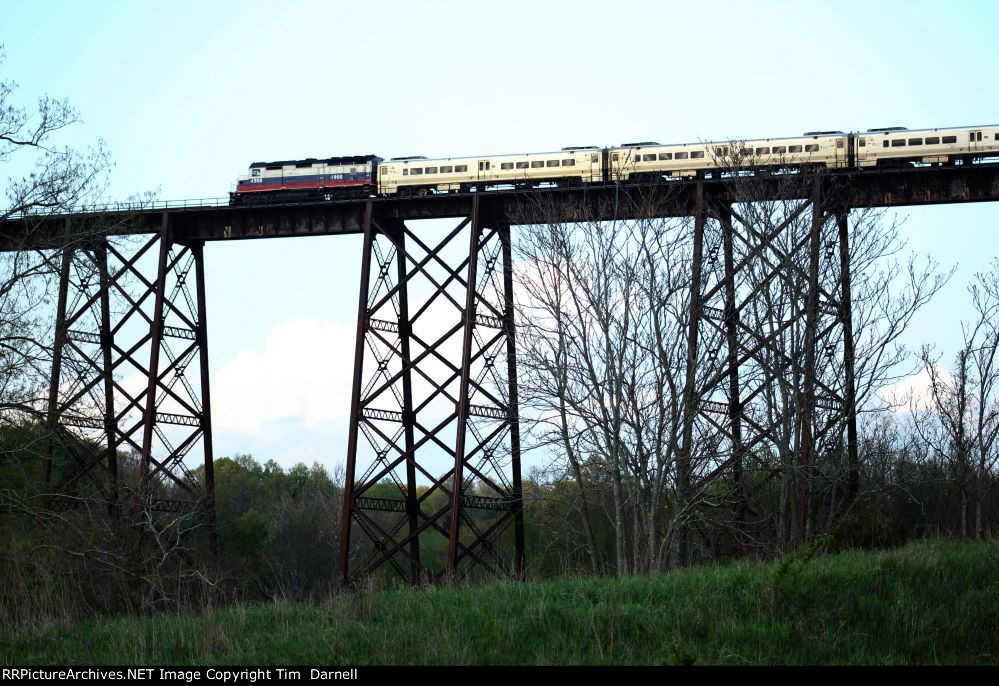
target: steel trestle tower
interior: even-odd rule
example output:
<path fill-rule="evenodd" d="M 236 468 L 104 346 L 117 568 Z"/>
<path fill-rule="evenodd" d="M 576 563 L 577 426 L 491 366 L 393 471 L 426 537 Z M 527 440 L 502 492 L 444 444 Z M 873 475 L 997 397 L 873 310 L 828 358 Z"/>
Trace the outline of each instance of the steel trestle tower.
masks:
<path fill-rule="evenodd" d="M 412 584 L 464 578 L 477 566 L 493 575 L 518 577 L 523 574 L 524 546 L 512 291 L 512 266 L 509 224 L 482 225 L 477 197 L 468 214 L 430 246 L 402 221 L 375 215 L 369 202 L 366 212 L 340 557 L 340 584 L 347 586 L 387 564 Z M 352 548 L 355 530 L 373 544 L 370 551 Z M 512 545 L 499 542 L 512 526 Z"/>

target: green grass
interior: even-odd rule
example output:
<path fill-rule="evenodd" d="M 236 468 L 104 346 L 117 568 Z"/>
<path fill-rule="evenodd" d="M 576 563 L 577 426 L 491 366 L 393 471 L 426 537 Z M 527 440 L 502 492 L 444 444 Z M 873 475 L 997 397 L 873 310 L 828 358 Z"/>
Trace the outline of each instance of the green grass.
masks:
<path fill-rule="evenodd" d="M 653 578 L 563 580 L 523 584 L 507 583 L 457 589 L 401 590 L 357 593 L 339 597 L 320 607 L 285 604 L 234 607 L 195 616 L 103 619 L 0 638 L 0 662 L 15 664 L 313 664 L 336 665 L 395 664 L 923 664 L 948 663 L 999 664 L 999 543 L 931 542 L 887 552 L 853 552 L 783 564 L 738 563 L 719 567 L 700 567 Z"/>

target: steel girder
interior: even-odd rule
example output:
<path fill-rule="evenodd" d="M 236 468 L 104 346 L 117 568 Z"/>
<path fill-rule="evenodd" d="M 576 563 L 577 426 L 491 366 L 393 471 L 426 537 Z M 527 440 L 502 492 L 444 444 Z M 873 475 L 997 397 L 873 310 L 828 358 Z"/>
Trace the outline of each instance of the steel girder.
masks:
<path fill-rule="evenodd" d="M 340 551 L 340 582 L 344 588 L 388 565 L 411 584 L 461 579 L 479 567 L 494 575 L 521 576 L 524 550 L 509 224 L 482 225 L 475 202 L 470 214 L 448 229 L 439 241 L 429 245 L 401 220 L 373 215 L 371 203 L 366 210 L 350 427 Z"/>

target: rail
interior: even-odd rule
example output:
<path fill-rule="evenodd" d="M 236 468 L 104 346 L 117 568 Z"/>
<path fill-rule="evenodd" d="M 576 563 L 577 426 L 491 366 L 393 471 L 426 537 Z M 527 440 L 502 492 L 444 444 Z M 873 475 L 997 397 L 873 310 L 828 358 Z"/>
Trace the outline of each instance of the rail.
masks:
<path fill-rule="evenodd" d="M 197 198 L 177 200 L 122 202 L 111 202 L 79 205 L 68 209 L 62 209 L 51 211 L 24 212 L 11 214 L 7 219 L 16 220 L 33 217 L 37 218 L 54 215 L 61 216 L 68 214 L 80 215 L 112 213 L 144 213 L 165 210 L 202 209 L 208 207 L 229 207 L 230 201 L 229 197 Z"/>

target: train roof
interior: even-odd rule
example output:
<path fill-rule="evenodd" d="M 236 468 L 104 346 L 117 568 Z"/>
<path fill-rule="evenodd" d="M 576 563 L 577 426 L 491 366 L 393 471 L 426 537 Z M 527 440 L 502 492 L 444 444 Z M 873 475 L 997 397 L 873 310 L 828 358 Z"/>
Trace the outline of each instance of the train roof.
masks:
<path fill-rule="evenodd" d="M 379 161 L 382 159 L 375 155 L 362 155 L 358 156 L 349 156 L 322 158 L 308 158 L 297 160 L 288 160 L 268 162 L 255 162 L 249 165 L 249 168 L 263 168 L 277 166 L 285 166 L 309 163 L 325 163 L 330 165 L 347 164 L 359 164 L 371 161 Z"/>
<path fill-rule="evenodd" d="M 993 128 L 999 126 L 999 124 L 983 124 L 981 125 L 971 125 L 956 127 L 919 128 L 911 129 L 904 127 L 893 127 L 869 129 L 864 133 L 882 133 L 891 134 L 904 132 L 913 134 L 923 132 L 965 131 L 970 129 Z"/>
<path fill-rule="evenodd" d="M 847 135 L 839 131 L 809 131 L 798 137 L 775 137 L 738 140 L 724 140 L 668 143 L 664 144 L 650 141 L 637 143 L 622 144 L 616 147 L 612 146 L 607 149 L 618 150 L 633 147 L 688 147 L 740 143 L 773 142 L 822 136 Z M 349 164 L 361 164 L 371 162 L 381 163 L 384 159 L 372 154 L 368 155 L 346 156 L 323 158 L 309 158 L 297 160 L 284 160 L 269 162 L 253 162 L 249 169 L 323 163 L 330 165 Z M 558 151 L 554 151 L 455 156 L 443 158 L 438 157 L 430 158 L 429 161 L 467 160 L 524 157 L 557 156 L 562 153 L 579 153 L 601 149 L 596 146 L 570 146 Z M 870 134 L 878 133 L 887 134 L 906 132 L 913 134 L 932 131 L 956 131 L 980 128 L 995 128 L 994 124 L 954 127 L 945 127 L 918 129 L 908 129 L 904 127 L 888 127 L 868 129 L 865 133 Z M 405 163 L 412 161 L 428 159 L 416 156 L 405 158 L 391 158 L 391 162 Z"/>
<path fill-rule="evenodd" d="M 442 157 L 411 156 L 400 158 L 391 158 L 386 162 L 404 164 L 411 161 L 428 161 L 432 162 L 451 161 L 462 161 L 491 160 L 499 158 L 518 158 L 522 157 L 563 156 L 567 154 L 590 153 L 601 150 L 597 147 L 580 147 L 569 150 L 565 149 L 556 151 L 551 151 L 489 154 Z"/>
<path fill-rule="evenodd" d="M 829 132 L 824 134 L 820 132 L 814 132 L 800 136 L 763 138 L 724 140 L 704 140 L 693 142 L 653 143 L 641 144 L 628 144 L 610 148 L 611 151 L 629 150 L 637 147 L 660 148 L 691 148 L 713 146 L 720 146 L 736 144 L 744 144 L 769 143 L 785 141 L 799 141 L 826 136 L 835 136 L 846 135 L 839 132 Z"/>

